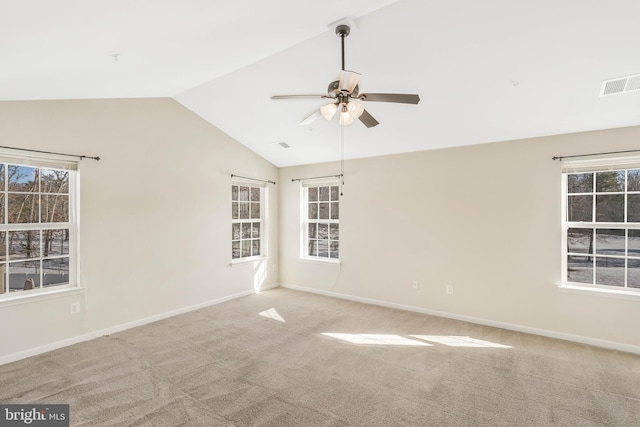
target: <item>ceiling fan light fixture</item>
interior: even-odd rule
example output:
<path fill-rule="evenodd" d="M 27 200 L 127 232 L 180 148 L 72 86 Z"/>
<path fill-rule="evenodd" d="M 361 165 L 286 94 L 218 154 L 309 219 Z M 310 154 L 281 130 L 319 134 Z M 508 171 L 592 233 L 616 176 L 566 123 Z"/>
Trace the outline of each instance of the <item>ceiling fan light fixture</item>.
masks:
<path fill-rule="evenodd" d="M 327 121 L 331 121 L 337 111 L 337 105 L 334 103 L 330 103 L 324 105 L 320 107 L 320 111 L 322 115 Z"/>
<path fill-rule="evenodd" d="M 356 87 L 360 79 L 361 74 L 352 71 L 348 71 L 342 70 L 340 75 L 339 86 L 340 91 L 345 92 L 351 94 Z"/>
<path fill-rule="evenodd" d="M 364 110 L 364 106 L 361 102 L 357 101 L 351 101 L 347 104 L 347 108 L 351 116 L 355 119 L 357 119 L 363 114 Z"/>

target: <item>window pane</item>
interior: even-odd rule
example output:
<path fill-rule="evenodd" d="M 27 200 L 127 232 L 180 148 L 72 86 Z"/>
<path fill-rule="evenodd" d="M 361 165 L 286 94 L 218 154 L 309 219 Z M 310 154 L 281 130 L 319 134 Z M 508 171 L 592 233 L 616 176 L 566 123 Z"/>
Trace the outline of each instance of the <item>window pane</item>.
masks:
<path fill-rule="evenodd" d="M 232 199 L 233 201 L 237 201 L 238 199 L 238 186 L 234 185 L 232 187 Z"/>
<path fill-rule="evenodd" d="M 584 196 L 568 196 L 568 208 L 567 206 L 568 221 L 572 221 L 577 222 L 581 221 L 588 222 L 592 222 L 593 197 L 589 195 Z"/>
<path fill-rule="evenodd" d="M 632 170 L 628 170 L 627 175 L 627 191 L 640 191 L 640 169 L 636 169 Z"/>
<path fill-rule="evenodd" d="M 593 284 L 593 257 L 575 256 L 568 256 L 567 267 L 567 281 L 572 282 Z"/>
<path fill-rule="evenodd" d="M 331 241 L 330 244 L 330 257 L 333 258 L 339 258 L 339 242 L 335 241 Z"/>
<path fill-rule="evenodd" d="M 624 195 L 596 195 L 596 222 L 624 222 Z"/>
<path fill-rule="evenodd" d="M 42 255 L 46 257 L 50 256 L 69 255 L 69 229 L 51 229 L 42 231 L 43 241 L 43 246 Z"/>
<path fill-rule="evenodd" d="M 239 215 L 240 219 L 249 219 L 249 202 L 240 202 L 239 205 Z"/>
<path fill-rule="evenodd" d="M 235 259 L 240 258 L 240 241 L 236 241 L 232 242 L 232 259 Z"/>
<path fill-rule="evenodd" d="M 596 254 L 615 255 L 624 256 L 625 246 L 625 230 L 617 229 L 596 229 Z"/>
<path fill-rule="evenodd" d="M 316 223 L 309 223 L 308 226 L 308 238 L 313 239 L 317 238 L 317 228 Z"/>
<path fill-rule="evenodd" d="M 46 193 L 58 193 L 69 194 L 69 171 L 42 168 L 40 171 L 41 179 L 41 192 Z"/>
<path fill-rule="evenodd" d="M 232 202 L 232 219 L 238 219 L 239 217 L 239 207 L 237 202 Z"/>
<path fill-rule="evenodd" d="M 5 164 L 0 164 L 0 191 L 4 191 L 5 189 Z"/>
<path fill-rule="evenodd" d="M 319 187 L 319 200 L 322 201 L 329 201 L 330 193 L 330 187 Z"/>
<path fill-rule="evenodd" d="M 0 231 L 0 262 L 1 262 L 6 260 L 6 231 Z"/>
<path fill-rule="evenodd" d="M 628 194 L 627 197 L 627 222 L 640 222 L 640 194 Z"/>
<path fill-rule="evenodd" d="M 258 187 L 251 187 L 251 201 L 258 202 L 260 201 L 260 197 L 261 189 Z"/>
<path fill-rule="evenodd" d="M 568 180 L 568 193 L 584 193 L 593 192 L 593 173 L 584 173 L 582 174 L 569 174 L 567 178 Z"/>
<path fill-rule="evenodd" d="M 261 217 L 260 213 L 261 209 L 260 204 L 259 202 L 252 202 L 251 205 L 251 218 L 253 219 L 257 219 Z"/>
<path fill-rule="evenodd" d="M 322 219 L 329 219 L 329 203 L 319 203 L 319 218 Z"/>
<path fill-rule="evenodd" d="M 339 219 L 339 202 L 333 202 L 329 205 L 331 205 L 331 213 L 330 215 L 331 219 Z"/>
<path fill-rule="evenodd" d="M 243 201 L 249 201 L 249 187 L 244 186 L 240 186 L 238 190 L 238 200 Z"/>
<path fill-rule="evenodd" d="M 8 165 L 8 191 L 25 192 L 38 192 L 38 168 L 24 166 Z"/>
<path fill-rule="evenodd" d="M 43 195 L 42 198 L 41 214 L 42 218 L 42 222 L 69 222 L 69 197 L 66 195 Z"/>
<path fill-rule="evenodd" d="M 252 233 L 251 237 L 255 239 L 261 237 L 260 234 L 260 223 L 255 222 L 257 223 L 252 223 Z"/>
<path fill-rule="evenodd" d="M 56 258 L 58 259 L 43 260 L 43 286 L 57 285 L 69 283 L 69 258 Z"/>
<path fill-rule="evenodd" d="M 627 261 L 627 287 L 632 288 L 640 288 L 640 260 L 631 259 Z"/>
<path fill-rule="evenodd" d="M 235 223 L 233 224 L 232 225 L 232 240 L 240 240 L 241 238 L 241 224 L 239 223 Z"/>
<path fill-rule="evenodd" d="M 339 187 L 337 186 L 332 186 L 331 189 L 331 199 L 332 201 L 336 201 L 339 200 Z"/>
<path fill-rule="evenodd" d="M 242 223 L 242 239 L 250 239 L 251 237 L 251 223 Z"/>
<path fill-rule="evenodd" d="M 628 230 L 628 256 L 640 257 L 640 230 Z"/>
<path fill-rule="evenodd" d="M 309 203 L 308 206 L 308 218 L 311 219 L 317 219 L 318 217 L 318 203 Z"/>
<path fill-rule="evenodd" d="M 0 224 L 5 224 L 5 194 L 0 193 Z"/>
<path fill-rule="evenodd" d="M 570 228 L 567 233 L 568 253 L 593 253 L 593 229 L 588 229 Z"/>
<path fill-rule="evenodd" d="M 40 273 L 39 275 L 40 261 L 31 261 L 12 263 L 9 264 L 9 284 L 11 290 L 23 290 L 30 287 L 30 284 L 26 282 L 28 279 L 32 279 L 34 288 L 40 288 Z"/>
<path fill-rule="evenodd" d="M 40 256 L 40 231 L 34 230 L 28 231 L 9 231 L 9 259 L 17 259 L 36 258 Z"/>
<path fill-rule="evenodd" d="M 7 288 L 7 284 L 5 272 L 7 267 L 6 268 L 6 263 L 0 263 L 0 278 L 1 276 L 0 285 L 0 294 L 3 294 L 9 291 Z"/>
<path fill-rule="evenodd" d="M 8 194 L 8 223 L 39 223 L 39 204 L 38 202 L 39 198 L 37 194 Z"/>
<path fill-rule="evenodd" d="M 308 190 L 308 201 L 317 201 L 318 199 L 318 188 L 316 187 L 310 187 L 306 190 Z"/>
<path fill-rule="evenodd" d="M 244 241 L 240 241 L 241 245 L 241 257 L 247 257 L 251 256 L 251 240 L 242 240 Z"/>
<path fill-rule="evenodd" d="M 317 256 L 317 241 L 315 240 L 310 239 L 308 242 L 308 255 L 311 256 Z"/>
<path fill-rule="evenodd" d="M 317 256 L 322 257 L 327 257 L 328 259 L 329 253 L 328 244 L 328 240 L 318 240 L 317 243 L 317 249 L 318 253 Z"/>
<path fill-rule="evenodd" d="M 328 224 L 319 223 L 317 226 L 318 228 L 318 239 L 328 239 Z"/>
<path fill-rule="evenodd" d="M 251 241 L 252 243 L 252 256 L 259 256 L 260 254 L 260 240 L 258 239 L 256 239 Z"/>
<path fill-rule="evenodd" d="M 596 173 L 596 192 L 613 192 L 624 191 L 625 173 L 624 171 L 607 171 L 605 172 L 600 172 Z"/>
<path fill-rule="evenodd" d="M 616 258 L 596 257 L 596 284 L 614 286 L 624 286 L 625 260 Z"/>
<path fill-rule="evenodd" d="M 329 227 L 329 238 L 332 240 L 339 240 L 339 224 L 330 224 Z"/>

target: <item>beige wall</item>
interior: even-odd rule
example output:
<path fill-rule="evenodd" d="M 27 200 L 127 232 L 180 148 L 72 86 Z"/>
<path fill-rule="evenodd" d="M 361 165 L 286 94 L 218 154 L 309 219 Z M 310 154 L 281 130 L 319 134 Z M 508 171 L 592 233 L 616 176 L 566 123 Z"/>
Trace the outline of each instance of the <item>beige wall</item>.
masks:
<path fill-rule="evenodd" d="M 230 266 L 230 173 L 277 181 L 277 168 L 192 113 L 171 99 L 150 99 L 14 102 L 0 102 L 0 145 L 100 156 L 101 161 L 83 160 L 80 164 L 81 188 L 80 277 L 86 292 L 17 305 L 0 305 L 0 357 L 17 353 L 192 306 L 251 291 L 255 282 L 256 271 L 253 263 Z M 264 269 L 267 275 L 263 286 L 278 284 L 277 272 L 272 266 L 278 264 L 278 189 L 271 186 L 270 258 Z M 82 315 L 70 315 L 69 303 L 81 301 Z"/>
<path fill-rule="evenodd" d="M 455 148 L 346 161 L 344 195 L 341 201 L 341 265 L 299 260 L 299 185 L 290 179 L 339 173 L 341 167 L 336 163 L 284 168 L 280 170 L 281 280 L 283 284 L 315 291 L 404 306 L 526 330 L 640 351 L 640 336 L 637 329 L 640 319 L 639 301 L 562 292 L 557 288 L 561 274 L 560 219 L 561 189 L 560 165 L 552 156 L 639 148 L 640 127 L 636 127 Z M 454 295 L 446 295 L 445 285 L 454 285 Z M 420 283 L 417 291 L 411 286 L 414 279 Z"/>

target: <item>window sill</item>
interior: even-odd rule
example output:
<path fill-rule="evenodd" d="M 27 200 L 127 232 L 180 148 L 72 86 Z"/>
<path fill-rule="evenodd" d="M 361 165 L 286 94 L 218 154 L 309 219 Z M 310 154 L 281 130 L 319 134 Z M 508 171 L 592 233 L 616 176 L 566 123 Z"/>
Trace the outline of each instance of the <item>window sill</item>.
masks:
<path fill-rule="evenodd" d="M 337 265 L 341 264 L 341 260 L 332 258 L 308 257 L 299 257 L 299 260 L 305 262 L 319 263 L 332 264 L 337 264 Z"/>
<path fill-rule="evenodd" d="M 49 289 L 45 290 L 34 290 L 26 292 L 17 292 L 6 294 L 0 294 L 0 307 L 4 307 L 41 301 L 50 299 L 70 296 L 84 293 L 85 289 L 84 287 L 65 285 L 52 290 Z"/>
<path fill-rule="evenodd" d="M 621 289 L 606 289 L 597 287 L 583 286 L 573 284 L 563 283 L 558 286 L 558 289 L 562 292 L 585 295 L 596 296 L 620 299 L 640 301 L 640 290 L 638 292 Z"/>

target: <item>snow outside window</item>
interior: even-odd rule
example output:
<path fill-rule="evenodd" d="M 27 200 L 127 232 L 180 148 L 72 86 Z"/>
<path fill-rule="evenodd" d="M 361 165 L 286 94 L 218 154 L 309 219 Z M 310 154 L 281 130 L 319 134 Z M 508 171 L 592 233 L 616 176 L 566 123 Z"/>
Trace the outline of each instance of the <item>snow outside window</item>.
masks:
<path fill-rule="evenodd" d="M 302 251 L 303 258 L 338 261 L 340 257 L 339 230 L 339 185 L 337 181 L 327 183 L 302 183 L 303 199 Z"/>
<path fill-rule="evenodd" d="M 0 158 L 0 300 L 31 293 L 36 293 L 75 285 L 75 278 L 77 227 L 76 215 L 77 209 L 76 185 L 77 173 L 77 164 L 68 162 L 14 158 Z"/>
<path fill-rule="evenodd" d="M 636 162 L 626 158 L 624 162 L 619 161 L 608 164 L 600 160 L 596 162 L 571 163 L 563 166 L 563 217 L 563 282 L 567 284 L 628 291 L 640 293 L 640 161 Z"/>

